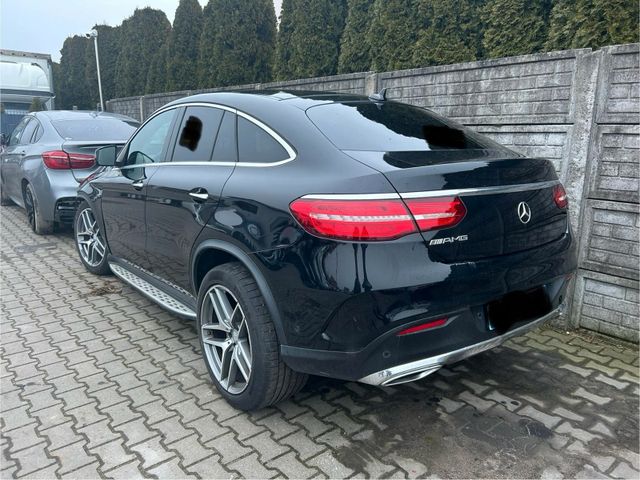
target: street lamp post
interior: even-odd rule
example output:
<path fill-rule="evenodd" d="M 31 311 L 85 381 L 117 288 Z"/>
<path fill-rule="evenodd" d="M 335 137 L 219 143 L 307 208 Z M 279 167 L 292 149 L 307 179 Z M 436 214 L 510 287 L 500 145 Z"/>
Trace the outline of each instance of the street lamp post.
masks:
<path fill-rule="evenodd" d="M 98 46 L 98 32 L 96 29 L 92 29 L 89 33 L 85 34 L 87 38 L 93 38 L 94 42 L 96 62 L 98 83 L 99 90 L 100 104 L 101 111 L 104 111 L 104 105 L 102 89 L 101 80 L 100 68 Z"/>

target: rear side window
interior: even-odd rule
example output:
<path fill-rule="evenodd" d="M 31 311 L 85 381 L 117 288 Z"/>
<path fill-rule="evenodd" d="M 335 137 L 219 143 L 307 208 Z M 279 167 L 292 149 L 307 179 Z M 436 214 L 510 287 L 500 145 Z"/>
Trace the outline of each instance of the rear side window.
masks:
<path fill-rule="evenodd" d="M 177 139 L 172 158 L 172 162 L 205 162 L 210 160 L 213 152 L 214 146 L 221 124 L 225 111 L 217 108 L 205 107 L 188 107 L 185 112 L 178 133 Z"/>
<path fill-rule="evenodd" d="M 139 124 L 135 122 L 131 122 L 112 117 L 106 117 L 98 116 L 94 118 L 86 118 L 75 120 L 55 120 L 51 122 L 54 128 L 63 139 L 75 141 L 117 141 L 122 142 L 128 140 L 130 136 L 134 133 Z"/>
<path fill-rule="evenodd" d="M 229 112 L 225 112 L 217 136 L 213 154 L 212 161 L 217 162 L 237 162 L 237 157 L 236 123 L 236 114 Z"/>
<path fill-rule="evenodd" d="M 38 124 L 36 131 L 33 138 L 32 139 L 32 143 L 36 143 L 39 142 L 43 135 L 44 131 L 44 130 L 40 122 L 37 122 Z"/>
<path fill-rule="evenodd" d="M 289 155 L 286 149 L 273 137 L 259 126 L 238 115 L 238 153 L 240 162 L 249 163 L 273 163 L 283 161 L 289 159 Z"/>
<path fill-rule="evenodd" d="M 31 143 L 32 137 L 38 126 L 38 121 L 32 118 L 26 126 L 23 131 L 22 135 L 20 139 L 20 144 L 27 144 Z"/>
<path fill-rule="evenodd" d="M 322 105 L 308 109 L 307 114 L 311 120 L 332 143 L 342 150 L 367 151 L 418 151 L 441 150 L 498 150 L 509 152 L 506 148 L 462 126 L 426 110 L 408 105 L 392 102 L 381 103 L 365 102 L 353 102 Z"/>
<path fill-rule="evenodd" d="M 30 119 L 30 117 L 26 117 L 20 121 L 13 131 L 10 137 L 8 145 L 11 146 L 18 144 L 21 138 L 24 129 L 27 123 Z"/>

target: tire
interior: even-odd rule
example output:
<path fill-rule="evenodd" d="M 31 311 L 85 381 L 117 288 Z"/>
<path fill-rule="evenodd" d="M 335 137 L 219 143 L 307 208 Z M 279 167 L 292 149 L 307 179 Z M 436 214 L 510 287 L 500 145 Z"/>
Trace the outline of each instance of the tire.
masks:
<path fill-rule="evenodd" d="M 272 319 L 266 307 L 264 299 L 254 279 L 248 270 L 241 263 L 228 263 L 212 269 L 204 278 L 199 290 L 197 324 L 203 358 L 214 385 L 231 406 L 243 410 L 256 410 L 279 402 L 298 392 L 305 384 L 308 376 L 291 370 L 280 358 L 278 341 Z M 229 301 L 227 311 L 233 310 L 234 314 L 220 321 L 212 299 L 222 295 Z M 206 342 L 232 344 L 227 349 Z M 227 361 L 228 371 L 225 379 L 224 371 L 225 357 Z M 231 375 L 233 362 L 236 366 L 235 376 Z M 244 372 L 249 363 L 248 381 Z M 222 331 L 232 324 L 229 332 Z M 249 362 L 242 360 L 249 358 Z"/>
<path fill-rule="evenodd" d="M 53 233 L 54 229 L 54 222 L 43 219 L 42 211 L 33 187 L 27 183 L 24 190 L 25 209 L 27 213 L 28 222 L 34 232 L 39 235 L 44 235 Z"/>
<path fill-rule="evenodd" d="M 81 261 L 86 269 L 90 272 L 97 275 L 109 275 L 111 272 L 108 262 L 108 247 L 106 241 L 99 228 L 97 222 L 90 206 L 86 201 L 82 201 L 77 208 L 73 223 L 74 233 L 74 242 Z"/>

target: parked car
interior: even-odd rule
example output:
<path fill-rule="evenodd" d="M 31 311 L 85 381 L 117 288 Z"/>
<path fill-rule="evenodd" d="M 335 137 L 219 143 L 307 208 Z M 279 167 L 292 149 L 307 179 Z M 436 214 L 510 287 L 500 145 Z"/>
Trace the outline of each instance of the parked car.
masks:
<path fill-rule="evenodd" d="M 0 156 L 0 204 L 5 205 L 14 203 L 26 209 L 29 224 L 37 234 L 51 233 L 56 223 L 72 223 L 77 202 L 76 196 L 79 183 L 98 168 L 95 162 L 95 149 L 101 146 L 117 144 L 123 145 L 139 125 L 138 121 L 125 116 L 105 113 L 77 111 L 42 111 L 26 115 L 14 129 Z"/>
<path fill-rule="evenodd" d="M 549 160 L 524 157 L 428 110 L 386 100 L 384 94 L 369 97 L 328 93 L 265 92 L 204 94 L 181 99 L 160 109 L 140 127 L 118 156 L 110 146 L 98 150 L 97 164 L 111 167 L 85 181 L 78 192 L 82 200 L 75 219 L 75 238 L 81 261 L 94 274 L 111 272 L 171 312 L 196 320 L 205 363 L 215 386 L 234 408 L 255 409 L 283 400 L 304 386 L 308 373 L 386 386 L 417 380 L 448 364 L 492 347 L 558 314 L 576 263 L 565 192 Z"/>

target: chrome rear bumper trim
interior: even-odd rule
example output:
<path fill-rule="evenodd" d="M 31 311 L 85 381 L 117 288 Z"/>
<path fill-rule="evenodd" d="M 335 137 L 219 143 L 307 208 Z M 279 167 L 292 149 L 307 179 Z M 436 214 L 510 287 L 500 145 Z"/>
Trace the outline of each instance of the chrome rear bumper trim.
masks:
<path fill-rule="evenodd" d="M 376 372 L 361 378 L 358 382 L 374 385 L 387 386 L 414 381 L 433 373 L 445 365 L 456 362 L 500 345 L 511 338 L 521 335 L 535 328 L 548 320 L 561 314 L 561 306 L 548 314 L 523 326 L 494 338 L 450 352 L 400 365 Z"/>

